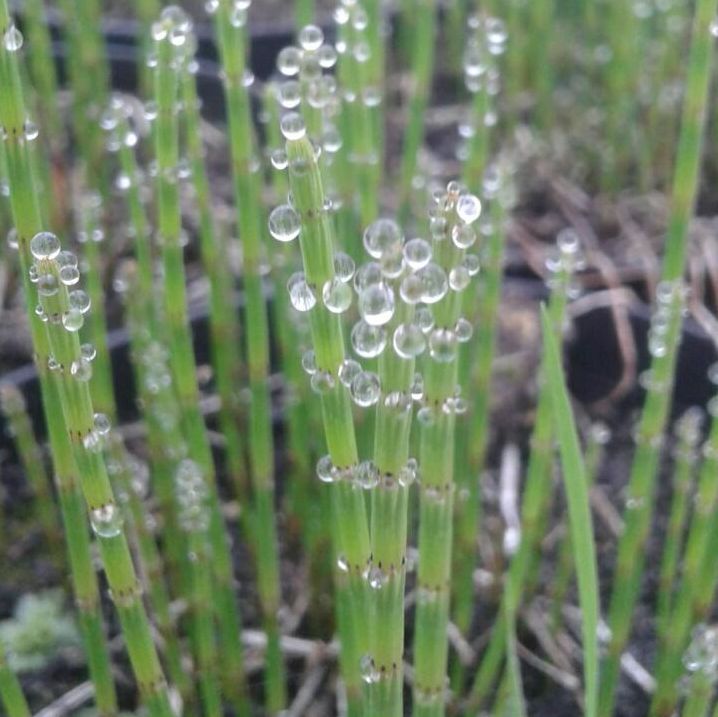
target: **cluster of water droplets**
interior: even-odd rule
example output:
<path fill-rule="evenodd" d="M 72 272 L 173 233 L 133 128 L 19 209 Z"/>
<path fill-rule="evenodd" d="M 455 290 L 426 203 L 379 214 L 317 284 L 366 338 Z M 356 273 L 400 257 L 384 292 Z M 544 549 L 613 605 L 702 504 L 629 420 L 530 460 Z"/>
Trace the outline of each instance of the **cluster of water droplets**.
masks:
<path fill-rule="evenodd" d="M 202 533 L 206 531 L 209 525 L 208 490 L 202 471 L 199 465 L 188 457 L 180 461 L 176 469 L 174 478 L 176 499 L 178 507 L 178 518 L 181 528 L 188 533 Z"/>
<path fill-rule="evenodd" d="M 215 15 L 223 6 L 227 13 L 227 19 L 229 23 L 233 28 L 238 29 L 244 28 L 247 23 L 248 11 L 251 5 L 251 0 L 228 0 L 226 3 L 221 0 L 205 0 L 204 7 L 206 13 L 211 16 Z"/>
<path fill-rule="evenodd" d="M 652 316 L 648 333 L 648 350 L 653 360 L 661 359 L 668 354 L 671 340 L 677 340 L 677 337 L 672 337 L 671 332 L 675 331 L 677 322 L 680 321 L 680 315 L 684 311 L 687 294 L 687 289 L 682 281 L 661 281 L 656 288 L 656 305 Z M 640 374 L 639 380 L 642 387 L 648 391 L 658 392 L 668 389 L 664 382 L 659 380 L 650 368 Z"/>
<path fill-rule="evenodd" d="M 76 255 L 69 251 L 63 251 L 56 235 L 50 232 L 39 232 L 30 240 L 30 250 L 35 262 L 29 269 L 30 281 L 36 285 L 40 301 L 35 309 L 36 316 L 42 321 L 62 325 L 69 333 L 77 333 L 84 324 L 84 316 L 89 311 L 91 303 L 89 295 L 82 289 L 74 288 L 79 281 L 80 274 Z M 88 381 L 91 376 L 91 362 L 95 356 L 95 349 L 89 342 L 81 345 L 79 354 L 69 367 L 72 376 L 81 381 Z M 47 313 L 42 302 L 57 296 L 67 289 L 66 304 L 61 311 Z M 64 368 L 51 355 L 48 360 L 48 368 L 53 371 Z"/>
<path fill-rule="evenodd" d="M 675 431 L 678 441 L 677 445 L 674 452 L 674 457 L 687 461 L 692 462 L 696 459 L 697 454 L 696 450 L 702 439 L 703 433 L 703 427 L 705 423 L 705 413 L 700 407 L 694 406 L 685 410 L 676 422 Z"/>
<path fill-rule="evenodd" d="M 325 43 L 323 31 L 316 25 L 307 25 L 300 30 L 297 39 L 299 44 L 285 47 L 280 52 L 277 59 L 277 68 L 282 78 L 276 83 L 276 98 L 284 113 L 279 123 L 283 136 L 290 140 L 300 139 L 308 133 L 301 112 L 303 108 L 308 112 L 317 113 L 320 118 L 317 129 L 318 135 L 310 137 L 316 147 L 325 152 L 325 161 L 330 163 L 332 157 L 341 147 L 341 137 L 335 123 L 339 110 L 339 104 L 336 80 L 331 72 L 337 61 L 337 52 L 331 44 Z M 276 169 L 286 169 L 287 157 L 283 149 L 278 149 L 271 155 L 272 163 Z"/>
<path fill-rule="evenodd" d="M 483 93 L 484 101 L 469 107 L 465 119 L 459 123 L 459 144 L 456 155 L 463 160 L 469 155 L 470 143 L 477 134 L 496 125 L 497 115 L 494 106 L 496 97 L 500 90 L 500 79 L 498 59 L 505 51 L 508 38 L 506 27 L 503 21 L 494 17 L 483 17 L 473 14 L 468 21 L 467 43 L 464 51 L 463 64 L 465 85 L 471 94 Z"/>
<path fill-rule="evenodd" d="M 336 483 L 342 481 L 351 483 L 356 489 L 371 490 L 379 486 L 390 489 L 399 488 L 407 488 L 417 481 L 419 469 L 417 460 L 411 457 L 404 466 L 395 474 L 382 474 L 374 463 L 369 460 L 362 461 L 357 465 L 342 467 L 334 465 L 329 455 L 325 455 L 318 460 L 316 467 L 317 476 L 322 483 Z"/>
<path fill-rule="evenodd" d="M 350 107 L 359 104 L 368 109 L 378 108 L 382 101 L 382 88 L 374 84 L 365 67 L 371 59 L 371 49 L 367 31 L 369 21 L 367 13 L 362 3 L 355 0 L 341 0 L 334 13 L 334 18 L 337 28 L 336 50 L 339 57 L 339 62 L 347 68 L 345 74 L 356 81 L 341 88 L 342 103 Z M 355 164 L 375 165 L 380 160 L 373 147 L 369 146 L 364 147 L 352 146 L 348 154 L 349 161 Z"/>
<path fill-rule="evenodd" d="M 556 245 L 546 258 L 545 265 L 548 272 L 547 284 L 553 291 L 564 292 L 569 299 L 577 298 L 580 293 L 580 287 L 576 282 L 575 273 L 585 268 L 586 263 L 579 235 L 572 227 L 563 228 L 556 236 Z"/>

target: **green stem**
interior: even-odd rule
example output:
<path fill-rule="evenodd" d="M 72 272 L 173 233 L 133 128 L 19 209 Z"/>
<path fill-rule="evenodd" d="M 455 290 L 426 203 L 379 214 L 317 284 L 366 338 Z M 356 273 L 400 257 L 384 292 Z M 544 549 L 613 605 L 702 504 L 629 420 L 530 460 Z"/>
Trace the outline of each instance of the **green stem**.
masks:
<path fill-rule="evenodd" d="M 698 179 L 713 52 L 713 37 L 709 28 L 715 17 L 718 4 L 715 0 L 701 0 L 696 5 L 679 144 L 675 169 L 671 212 L 668 226 L 659 301 L 660 324 L 655 325 L 653 355 L 650 370 L 650 385 L 638 427 L 637 445 L 629 481 L 625 529 L 620 539 L 609 611 L 609 626 L 612 634 L 606 659 L 603 665 L 599 716 L 608 717 L 612 711 L 621 655 L 629 636 L 632 614 L 638 594 L 644 561 L 644 547 L 650 523 L 656 476 L 660 458 L 659 446 L 668 415 L 677 351 L 681 331 L 682 282 L 686 258 L 688 226 L 694 208 Z"/>
<path fill-rule="evenodd" d="M 253 519 L 257 550 L 256 561 L 259 594 L 267 636 L 265 701 L 268 712 L 275 714 L 284 709 L 286 701 L 286 676 L 279 643 L 278 611 L 280 599 L 278 544 L 274 503 L 274 454 L 268 378 L 269 374 L 269 344 L 268 311 L 264 298 L 261 272 L 262 254 L 262 237 L 265 232 L 261 207 L 261 166 L 254 153 L 255 144 L 247 80 L 245 16 L 238 13 L 232 2 L 221 0 L 215 14 L 220 54 L 225 76 L 225 92 L 228 114 L 233 181 L 240 239 L 243 250 L 243 271 L 245 297 L 246 357 L 251 398 L 249 420 L 249 459 L 253 490 Z"/>

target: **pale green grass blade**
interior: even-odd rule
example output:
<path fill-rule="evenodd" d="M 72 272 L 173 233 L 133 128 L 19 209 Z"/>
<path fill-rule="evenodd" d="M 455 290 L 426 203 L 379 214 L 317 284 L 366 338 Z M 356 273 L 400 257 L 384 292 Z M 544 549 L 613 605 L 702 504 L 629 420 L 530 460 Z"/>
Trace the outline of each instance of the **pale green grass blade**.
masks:
<path fill-rule="evenodd" d="M 551 396 L 569 516 L 570 532 L 574 548 L 574 554 L 582 619 L 583 657 L 585 688 L 585 717 L 594 717 L 597 712 L 598 684 L 598 654 L 597 627 L 599 616 L 599 604 L 597 570 L 593 525 L 589 502 L 587 478 L 575 422 L 566 387 L 558 347 L 546 309 L 542 306 L 541 317 L 544 342 L 544 359 Z"/>

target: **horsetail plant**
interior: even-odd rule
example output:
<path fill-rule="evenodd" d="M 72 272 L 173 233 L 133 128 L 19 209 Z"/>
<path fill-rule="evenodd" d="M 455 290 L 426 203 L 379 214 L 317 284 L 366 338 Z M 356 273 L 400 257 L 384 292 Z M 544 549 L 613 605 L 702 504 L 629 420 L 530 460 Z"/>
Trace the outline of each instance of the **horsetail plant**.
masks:
<path fill-rule="evenodd" d="M 336 252 L 332 219 L 328 214 L 322 182 L 315 151 L 307 138 L 303 120 L 299 114 L 289 113 L 280 120 L 285 141 L 293 206 L 281 205 L 272 212 L 273 225 L 283 230 L 272 232 L 277 240 L 289 241 L 299 236 L 304 272 L 293 273 L 287 284 L 290 300 L 295 309 L 309 313 L 314 352 L 308 358 L 312 389 L 320 396 L 325 436 L 328 453 L 316 464 L 319 480 L 332 484 L 332 529 L 336 562 L 335 573 L 337 613 L 341 643 L 341 668 L 346 688 L 348 714 L 352 717 L 364 714 L 362 704 L 362 679 L 373 681 L 375 674 L 367 648 L 367 580 L 371 558 L 370 538 L 364 497 L 353 481 L 359 464 L 348 382 L 354 383 L 358 377 L 355 364 L 346 358 L 340 314 L 347 309 L 351 300 L 351 288 L 346 284 L 353 276 L 353 265 Z M 367 324 L 367 331 L 358 339 L 365 351 L 375 350 L 382 341 L 382 332 Z"/>
<path fill-rule="evenodd" d="M 551 397 L 547 383 L 543 380 L 539 386 L 536 413 L 531 439 L 531 447 L 521 508 L 521 533 L 508 533 L 504 538 L 504 551 L 512 558 L 506 579 L 511 584 L 510 595 L 525 596 L 532 571 L 539 562 L 540 542 L 548 515 L 553 489 L 553 448 L 554 426 Z M 564 229 L 558 234 L 556 250 L 545 262 L 551 275 L 549 282 L 551 289 L 548 312 L 552 327 L 558 335 L 562 335 L 568 298 L 571 291 L 573 272 L 583 264 L 578 237 L 572 229 Z M 487 696 L 502 664 L 507 633 L 501 612 L 494 627 L 491 640 L 476 674 L 469 701 L 472 706 L 479 706 Z M 543 355 L 539 375 L 546 375 Z"/>
<path fill-rule="evenodd" d="M 359 371 L 349 387 L 358 405 L 376 404 L 374 451 L 373 461 L 362 462 L 359 467 L 360 483 L 371 490 L 371 565 L 368 576 L 370 587 L 370 634 L 369 655 L 373 673 L 369 681 L 367 708 L 369 714 L 402 715 L 404 640 L 404 597 L 407 563 L 407 520 L 409 488 L 416 478 L 417 461 L 409 456 L 413 401 L 417 388 L 416 359 L 426 349 L 426 338 L 416 319 L 416 305 L 422 298 L 423 281 L 429 270 L 425 270 L 431 258 L 431 246 L 426 240 L 416 238 L 406 242 L 399 226 L 391 220 L 381 218 L 366 228 L 363 241 L 371 260 L 360 268 L 355 285 L 359 293 L 360 321 L 354 331 L 366 332 L 377 326 L 386 336 L 386 345 L 378 356 L 378 375 Z M 355 342 L 355 351 L 369 359 L 360 342 Z"/>
<path fill-rule="evenodd" d="M 631 617 L 638 594 L 643 566 L 643 549 L 652 513 L 653 496 L 660 453 L 659 449 L 668 413 L 680 332 L 684 290 L 683 279 L 687 250 L 687 232 L 696 197 L 706 109 L 710 83 L 713 37 L 710 29 L 718 7 L 716 0 L 702 0 L 696 3 L 679 142 L 676 159 L 671 210 L 668 227 L 661 279 L 658 289 L 657 308 L 651 324 L 650 347 L 652 356 L 647 393 L 639 424 L 625 510 L 625 529 L 620 538 L 608 618 L 611 635 L 607 655 L 602 668 L 601 693 L 599 716 L 606 717 L 612 712 L 621 654 L 629 636 Z"/>
<path fill-rule="evenodd" d="M 228 259 L 227 245 L 214 220 L 209 183 L 206 172 L 200 122 L 200 101 L 197 94 L 196 80 L 197 62 L 188 50 L 187 65 L 180 78 L 180 93 L 182 98 L 185 142 L 198 216 L 202 260 L 206 273 L 211 277 L 209 302 L 212 360 L 218 392 L 221 398 L 220 427 L 226 441 L 226 463 L 230 476 L 239 496 L 246 497 L 244 447 L 241 433 L 242 419 L 238 388 L 240 381 L 240 332 L 233 292 L 233 279 Z M 196 36 L 191 34 L 187 42 L 196 47 Z"/>
<path fill-rule="evenodd" d="M 481 214 L 481 203 L 476 196 L 466 192 L 458 182 L 450 182 L 445 191 L 435 193 L 430 211 L 432 260 L 422 271 L 420 300 L 432 308 L 426 310 L 429 354 L 422 363 L 423 390 L 422 405 L 417 414 L 420 424 L 420 486 L 417 589 L 418 595 L 415 623 L 413 713 L 415 717 L 441 716 L 445 714 L 448 645 L 446 637 L 449 616 L 451 569 L 452 525 L 454 498 L 454 472 L 455 428 L 457 416 L 467 411 L 458 381 L 458 346 L 472 337 L 472 324 L 461 315 L 462 295 L 479 269 L 477 257 L 465 251 L 476 239 L 474 224 Z"/>
<path fill-rule="evenodd" d="M 59 531 L 57 513 L 52 496 L 50 480 L 46 473 L 41 451 L 35 437 L 23 395 L 16 386 L 8 383 L 0 385 L 0 409 L 7 419 L 9 431 L 12 435 L 19 455 L 20 461 L 34 494 L 35 512 L 44 532 L 48 547 L 52 553 L 55 547 Z"/>
<path fill-rule="evenodd" d="M 399 220 L 405 224 L 411 210 L 410 204 L 417 165 L 417 157 L 424 135 L 424 114 L 429 102 L 434 61 L 434 40 L 436 32 L 436 0 L 418 0 L 415 7 L 413 47 L 411 65 L 413 80 L 412 92 L 408 104 L 408 124 L 405 132 L 401 163 L 399 193 Z"/>
<path fill-rule="evenodd" d="M 698 601 L 706 599 L 700 592 L 705 586 L 700 578 L 703 574 L 712 572 L 709 567 L 713 559 L 710 547 L 713 524 L 718 506 L 718 487 L 715 480 L 715 475 L 718 468 L 718 418 L 713 414 L 707 440 L 703 447 L 703 461 L 699 471 L 695 493 L 695 500 L 681 561 L 681 579 L 668 612 L 665 640 L 659 650 L 656 666 L 657 687 L 652 704 L 652 715 L 667 715 L 672 710 L 679 696 L 677 683 L 682 672 L 680 657 L 686 647 L 691 628 L 699 617 Z M 708 588 L 711 595 L 715 592 L 715 583 Z"/>
<path fill-rule="evenodd" d="M 168 6 L 151 29 L 156 53 L 155 80 L 155 94 L 157 110 L 154 131 L 157 177 L 158 214 L 157 229 L 161 244 L 164 269 L 163 317 L 167 324 L 170 369 L 179 407 L 183 433 L 187 446 L 187 457 L 199 467 L 206 481 L 210 516 L 209 529 L 216 589 L 215 603 L 221 632 L 220 647 L 223 687 L 240 713 L 246 713 L 247 707 L 244 678 L 242 646 L 235 637 L 241 628 L 234 592 L 230 551 L 217 493 L 213 460 L 199 403 L 193 347 L 188 324 L 178 180 L 179 154 L 179 120 L 178 116 L 179 76 L 183 69 L 191 25 L 189 17 L 178 6 Z"/>
<path fill-rule="evenodd" d="M 5 1 L 0 4 L 0 31 L 3 41 L 0 51 L 0 123 L 3 129 L 3 151 L 7 173 L 7 184 L 14 224 L 14 235 L 19 255 L 20 270 L 28 311 L 29 322 L 50 444 L 58 496 L 64 526 L 71 575 L 84 643 L 87 651 L 89 671 L 95 690 L 95 702 L 100 715 L 113 715 L 117 709 L 117 702 L 103 626 L 97 579 L 92 561 L 85 503 L 81 489 L 82 474 L 65 425 L 59 382 L 50 368 L 57 365 L 45 326 L 46 315 L 42 307 L 35 308 L 36 287 L 31 277 L 32 259 L 29 242 L 43 227 L 37 192 L 30 145 L 38 135 L 35 129 L 27 133 L 25 104 L 20 78 L 20 66 L 17 54 L 22 47 L 23 37 L 10 18 Z M 76 265 L 76 259 L 70 253 L 57 255 L 68 266 Z M 91 370 L 88 358 L 82 366 L 87 371 Z"/>
<path fill-rule="evenodd" d="M 704 418 L 704 414 L 701 409 L 694 407 L 685 411 L 677 422 L 675 429 L 677 444 L 674 450 L 674 469 L 672 477 L 672 486 L 673 492 L 659 575 L 659 587 L 656 617 L 659 643 L 665 645 L 671 628 L 670 617 L 674 594 L 674 585 L 682 553 L 684 533 L 690 517 L 690 497 L 692 492 L 694 473 L 699 457 L 698 447 L 700 443 Z"/>
<path fill-rule="evenodd" d="M 8 717 L 30 717 L 31 713 L 21 686 L 19 681 L 16 675 L 7 663 L 4 646 L 0 644 L 0 701 L 3 705 L 6 711 Z"/>
<path fill-rule="evenodd" d="M 286 699 L 285 670 L 279 642 L 280 637 L 278 615 L 280 598 L 278 546 L 274 505 L 274 450 L 271 420 L 269 386 L 269 345 L 268 310 L 264 297 L 261 271 L 263 258 L 262 245 L 264 230 L 261 207 L 261 165 L 255 153 L 249 89 L 253 81 L 253 74 L 246 68 L 247 44 L 245 26 L 250 2 L 234 3 L 229 0 L 217 0 L 207 5 L 214 15 L 221 61 L 224 71 L 234 194 L 237 213 L 237 224 L 243 251 L 243 267 L 245 302 L 246 361 L 251 399 L 248 422 L 250 471 L 253 489 L 251 519 L 252 538 L 257 555 L 258 588 L 268 640 L 266 655 L 266 705 L 271 714 L 284 710 Z"/>

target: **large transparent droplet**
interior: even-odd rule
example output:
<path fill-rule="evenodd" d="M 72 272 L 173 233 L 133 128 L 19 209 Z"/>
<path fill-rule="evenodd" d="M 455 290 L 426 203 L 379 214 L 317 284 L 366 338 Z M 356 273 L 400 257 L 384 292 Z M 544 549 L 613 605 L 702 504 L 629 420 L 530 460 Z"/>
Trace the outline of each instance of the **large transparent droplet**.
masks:
<path fill-rule="evenodd" d="M 433 262 L 432 261 L 417 273 L 422 283 L 422 292 L 421 301 L 427 304 L 434 304 L 441 300 L 446 294 L 448 290 L 448 279 L 443 268 Z"/>
<path fill-rule="evenodd" d="M 481 202 L 475 195 L 469 194 L 462 194 L 459 198 L 457 203 L 456 210 L 458 217 L 466 224 L 470 224 L 477 220 L 481 213 Z"/>
<path fill-rule="evenodd" d="M 288 242 L 293 240 L 299 235 L 301 227 L 299 215 L 289 204 L 284 204 L 276 207 L 270 214 L 268 222 L 269 230 L 272 236 L 279 241 L 284 242 Z"/>
<path fill-rule="evenodd" d="M 362 370 L 361 365 L 356 361 L 352 359 L 345 359 L 340 366 L 338 373 L 339 378 L 342 384 L 347 387 L 350 387 L 354 379 Z"/>
<path fill-rule="evenodd" d="M 301 139 L 306 135 L 306 127 L 303 119 L 301 115 L 295 112 L 290 112 L 283 116 L 280 122 L 280 126 L 282 134 L 287 140 L 294 141 Z"/>
<path fill-rule="evenodd" d="M 30 242 L 30 249 L 34 258 L 38 260 L 51 260 L 56 258 L 60 252 L 61 247 L 60 242 L 56 235 L 50 232 L 43 231 L 35 235 Z"/>
<path fill-rule="evenodd" d="M 356 404 L 362 407 L 368 407 L 376 404 L 380 396 L 381 391 L 379 378 L 375 373 L 367 371 L 363 371 L 354 377 L 351 384 L 350 390 L 352 398 Z"/>
<path fill-rule="evenodd" d="M 369 255 L 376 259 L 380 259 L 388 252 L 393 250 L 400 249 L 403 242 L 403 233 L 399 225 L 393 219 L 379 219 L 368 226 L 364 233 L 363 238 L 364 246 Z"/>
<path fill-rule="evenodd" d="M 4 33 L 3 39 L 3 43 L 6 50 L 11 53 L 19 51 L 23 45 L 23 36 L 19 29 L 13 24 L 11 24 Z"/>
<path fill-rule="evenodd" d="M 415 271 L 420 269 L 427 265 L 431 259 L 432 255 L 432 249 L 430 243 L 421 238 L 415 238 L 410 240 L 404 245 L 403 250 L 404 258 L 409 267 Z"/>
<path fill-rule="evenodd" d="M 455 334 L 451 330 L 438 328 L 431 332 L 429 339 L 429 348 L 431 357 L 436 361 L 442 363 L 447 363 L 455 360 L 457 349 Z"/>
<path fill-rule="evenodd" d="M 304 274 L 301 272 L 297 272 L 291 275 L 287 283 L 287 287 L 292 305 L 297 311 L 306 312 L 312 309 L 316 304 L 316 295 L 306 281 Z"/>
<path fill-rule="evenodd" d="M 373 326 L 382 326 L 390 321 L 394 313 L 395 303 L 393 290 L 385 284 L 381 283 L 366 287 L 359 296 L 359 310 L 362 317 L 367 323 Z"/>
<path fill-rule="evenodd" d="M 426 340 L 424 334 L 418 326 L 412 323 L 403 323 L 396 328 L 393 335 L 393 345 L 394 349 L 399 356 L 405 359 L 410 359 L 418 357 L 425 350 L 426 344 Z"/>
<path fill-rule="evenodd" d="M 301 61 L 301 50 L 294 46 L 288 46 L 281 50 L 277 58 L 277 68 L 282 75 L 289 77 L 293 77 L 299 73 Z"/>
<path fill-rule="evenodd" d="M 350 286 L 339 278 L 335 276 L 324 284 L 322 291 L 322 296 L 324 304 L 329 311 L 336 314 L 341 314 L 348 310 L 352 301 L 352 291 Z"/>
<path fill-rule="evenodd" d="M 363 320 L 359 320 L 354 326 L 351 333 L 351 340 L 354 351 L 360 356 L 364 358 L 374 358 L 380 355 L 385 348 L 387 339 L 386 334 L 386 330 L 380 326 L 372 326 Z"/>

